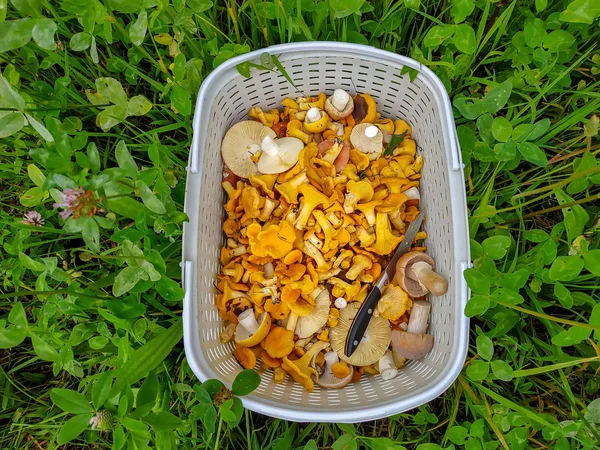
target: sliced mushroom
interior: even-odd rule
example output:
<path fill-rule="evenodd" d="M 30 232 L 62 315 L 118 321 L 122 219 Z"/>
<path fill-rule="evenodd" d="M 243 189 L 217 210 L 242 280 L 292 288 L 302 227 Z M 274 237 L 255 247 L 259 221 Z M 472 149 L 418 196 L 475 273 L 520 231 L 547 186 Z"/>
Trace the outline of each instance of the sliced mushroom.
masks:
<path fill-rule="evenodd" d="M 407 359 L 415 360 L 421 359 L 432 350 L 434 341 L 433 336 L 429 334 L 424 334 L 427 328 L 431 306 L 430 302 L 424 301 L 415 301 L 412 308 L 407 330 L 404 331 L 398 328 L 394 328 L 391 333 L 391 340 L 393 352 Z"/>
<path fill-rule="evenodd" d="M 393 356 L 391 350 L 387 350 L 383 356 L 378 363 L 378 369 L 381 375 L 384 380 L 390 380 L 394 378 L 398 375 L 398 371 L 394 362 Z"/>
<path fill-rule="evenodd" d="M 359 309 L 361 303 L 355 302 L 347 304 L 347 307 L 340 311 L 340 319 L 337 326 L 330 331 L 330 340 L 332 348 L 338 355 L 340 359 L 354 366 L 367 366 L 375 363 L 379 361 L 389 347 L 391 336 L 391 328 L 388 320 L 381 317 L 372 317 L 361 341 L 353 354 L 349 357 L 345 355 L 345 343 L 351 324 Z"/>
<path fill-rule="evenodd" d="M 353 128 L 350 136 L 350 140 L 353 146 L 361 152 L 366 154 L 371 159 L 375 159 L 383 152 L 383 136 L 381 130 L 374 125 L 367 123 L 361 123 Z"/>
<path fill-rule="evenodd" d="M 242 347 L 252 347 L 257 345 L 266 337 L 270 330 L 271 322 L 271 317 L 266 312 L 261 314 L 258 323 L 255 317 L 253 308 L 249 308 L 241 313 L 238 317 L 238 324 L 235 333 L 235 340 L 238 345 Z"/>
<path fill-rule="evenodd" d="M 303 317 L 298 317 L 295 328 L 295 334 L 300 338 L 307 338 L 315 333 L 326 324 L 328 318 L 330 307 L 330 297 L 327 289 L 322 289 L 316 297 L 315 300 L 315 308 L 310 315 Z"/>
<path fill-rule="evenodd" d="M 431 257 L 421 252 L 407 252 L 398 261 L 396 268 L 396 272 L 395 279 L 398 285 L 402 287 L 411 297 L 420 297 L 425 295 L 430 292 L 435 296 L 444 295 L 448 289 L 448 281 L 443 277 L 434 271 L 435 267 L 435 262 Z"/>
<path fill-rule="evenodd" d="M 339 363 L 339 358 L 336 352 L 330 351 L 324 354 L 325 365 L 322 374 L 318 377 L 317 382 L 321 387 L 331 389 L 338 389 L 343 387 L 350 383 L 354 374 L 354 370 L 352 366 L 350 366 L 350 371 L 348 375 L 342 378 L 336 377 L 332 369 L 334 364 Z"/>
<path fill-rule="evenodd" d="M 231 127 L 224 136 L 221 147 L 221 152 L 224 163 L 234 174 L 242 178 L 248 178 L 250 174 L 257 171 L 257 166 L 252 159 L 253 155 L 261 150 L 261 144 L 266 137 L 275 138 L 276 134 L 274 131 L 260 123 L 252 120 L 248 120 L 239 122 Z"/>
<path fill-rule="evenodd" d="M 341 89 L 336 89 L 333 94 L 326 100 L 324 108 L 325 110 L 333 120 L 339 120 L 346 117 L 351 114 L 354 108 L 354 102 L 351 96 L 345 91 Z"/>
<path fill-rule="evenodd" d="M 271 136 L 266 136 L 261 143 L 262 154 L 259 159 L 257 167 L 260 172 L 266 174 L 276 174 L 281 173 L 289 169 L 298 162 L 298 158 L 301 151 L 304 147 L 304 143 L 300 139 L 293 137 L 288 137 L 275 139 Z"/>

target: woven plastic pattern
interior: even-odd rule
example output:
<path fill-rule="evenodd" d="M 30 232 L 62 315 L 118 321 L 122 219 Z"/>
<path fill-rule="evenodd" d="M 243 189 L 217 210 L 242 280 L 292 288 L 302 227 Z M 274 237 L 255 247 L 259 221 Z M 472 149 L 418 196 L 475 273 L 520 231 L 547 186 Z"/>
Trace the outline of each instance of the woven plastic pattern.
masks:
<path fill-rule="evenodd" d="M 280 72 L 254 71 L 251 78 L 245 79 L 235 70 L 235 63 L 259 57 L 251 54 L 220 66 L 204 83 L 199 95 L 194 124 L 194 139 L 191 151 L 185 207 L 191 221 L 184 227 L 184 275 L 186 295 L 184 306 L 184 330 L 186 353 L 191 367 L 200 379 L 217 378 L 229 385 L 241 369 L 232 354 L 233 344 L 222 345 L 218 340 L 223 324 L 214 305 L 216 276 L 219 269 L 219 251 L 222 244 L 223 202 L 224 198 L 221 186 L 222 162 L 220 156 L 220 144 L 227 129 L 237 121 L 246 119 L 249 107 L 277 108 L 285 97 L 316 94 L 323 91 L 329 95 L 338 87 L 353 93 L 366 92 L 374 97 L 383 116 L 403 119 L 411 124 L 419 152 L 424 156 L 421 185 L 421 208 L 425 214 L 428 252 L 436 261 L 439 272 L 448 278 L 450 287 L 446 295 L 430 299 L 433 305 L 430 329 L 435 341 L 433 350 L 422 360 L 409 362 L 394 380 L 385 381 L 379 376 L 368 376 L 339 390 L 325 390 L 316 386 L 314 392 L 307 394 L 299 384 L 290 381 L 275 385 L 269 370 L 264 373 L 259 388 L 244 401 L 245 406 L 262 413 L 297 421 L 357 422 L 391 415 L 421 404 L 442 393 L 456 377 L 464 360 L 468 335 L 468 322 L 462 313 L 468 294 L 462 273 L 468 262 L 468 238 L 466 232 L 466 208 L 460 159 L 448 99 L 439 81 L 430 71 L 421 72 L 413 82 L 399 71 L 407 62 L 415 67 L 417 62 L 367 47 L 335 43 L 293 44 L 267 49 L 271 54 L 276 54 L 294 82 L 294 88 Z"/>

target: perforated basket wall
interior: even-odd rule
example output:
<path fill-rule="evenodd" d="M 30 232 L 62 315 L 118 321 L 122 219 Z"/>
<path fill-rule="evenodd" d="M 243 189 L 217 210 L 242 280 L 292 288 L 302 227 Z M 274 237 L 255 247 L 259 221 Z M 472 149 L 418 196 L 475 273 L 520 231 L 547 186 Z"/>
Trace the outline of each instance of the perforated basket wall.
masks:
<path fill-rule="evenodd" d="M 433 349 L 425 359 L 408 363 L 394 380 L 384 381 L 378 376 L 369 376 L 340 390 L 324 390 L 316 386 L 314 393 L 307 393 L 297 383 L 274 384 L 270 371 L 264 373 L 259 388 L 243 400 L 245 407 L 264 414 L 295 421 L 356 422 L 384 417 L 404 411 L 429 401 L 444 392 L 457 376 L 464 361 L 468 339 L 468 321 L 462 311 L 469 295 L 462 273 L 470 260 L 462 166 L 449 99 L 439 79 L 429 70 L 411 59 L 360 45 L 318 42 L 276 46 L 231 60 L 221 65 L 204 81 L 198 96 L 194 120 L 194 135 L 189 162 L 185 208 L 190 220 L 184 228 L 183 258 L 185 295 L 184 306 L 184 341 L 188 362 L 200 381 L 215 377 L 229 386 L 241 368 L 232 355 L 233 346 L 220 344 L 218 335 L 224 326 L 214 305 L 216 277 L 219 267 L 219 253 L 222 242 L 223 202 L 224 196 L 221 186 L 222 161 L 220 155 L 220 145 L 225 132 L 231 125 L 245 118 L 250 107 L 259 106 L 266 109 L 279 107 L 283 98 L 300 96 L 280 72 L 253 70 L 251 78 L 246 79 L 237 72 L 235 65 L 248 60 L 257 62 L 262 51 L 277 55 L 299 90 L 308 96 L 323 91 L 330 95 L 336 87 L 352 92 L 367 92 L 375 98 L 382 115 L 393 118 L 404 118 L 412 125 L 414 138 L 425 160 L 421 184 L 421 207 L 425 215 L 428 253 L 436 260 L 439 271 L 450 280 L 450 288 L 446 296 L 429 299 L 433 305 L 430 330 L 436 340 Z M 405 64 L 420 71 L 413 83 L 399 72 Z"/>

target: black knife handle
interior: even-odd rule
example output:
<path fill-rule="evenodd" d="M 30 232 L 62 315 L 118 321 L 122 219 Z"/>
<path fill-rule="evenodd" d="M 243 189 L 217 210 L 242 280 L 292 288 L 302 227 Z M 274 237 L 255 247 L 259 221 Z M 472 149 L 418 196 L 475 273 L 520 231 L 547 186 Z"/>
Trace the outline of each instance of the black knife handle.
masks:
<path fill-rule="evenodd" d="M 357 313 L 351 326 L 346 340 L 345 353 L 347 357 L 351 356 L 358 346 L 370 321 L 376 306 L 381 296 L 381 291 L 378 286 L 373 286 L 367 298 L 362 303 Z"/>

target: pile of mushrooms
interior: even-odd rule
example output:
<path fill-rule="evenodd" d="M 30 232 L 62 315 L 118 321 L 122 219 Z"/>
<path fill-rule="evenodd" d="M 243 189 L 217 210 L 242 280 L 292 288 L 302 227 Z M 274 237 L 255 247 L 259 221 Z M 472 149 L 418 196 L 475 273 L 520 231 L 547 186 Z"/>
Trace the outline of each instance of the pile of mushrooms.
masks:
<path fill-rule="evenodd" d="M 423 299 L 428 294 L 443 295 L 448 287 L 446 280 L 435 272 L 435 264 L 422 244 L 427 235 L 419 231 L 411 251 L 399 259 L 395 279 L 385 289 L 363 339 L 352 357 L 346 357 L 343 349 L 348 330 L 360 306 L 403 236 L 406 228 L 419 213 L 419 187 L 423 157 L 417 153 L 408 122 L 381 117 L 371 96 L 363 93 L 353 96 L 337 88 L 330 96 L 321 93 L 313 97 L 286 98 L 282 102 L 282 110 L 251 107 L 248 119 L 235 124 L 226 132 L 221 149 L 224 165 L 223 188 L 226 193 L 223 247 L 220 256 L 222 268 L 218 276 L 216 306 L 225 323 L 220 341 L 235 343 L 235 356 L 244 368 L 272 369 L 275 383 L 282 383 L 288 376 L 311 392 L 316 384 L 323 388 L 340 388 L 368 374 L 379 374 L 385 381 L 394 378 L 406 360 L 423 358 L 433 347 L 433 336 L 426 334 L 431 305 Z M 396 147 L 385 151 L 394 134 L 405 136 Z"/>

